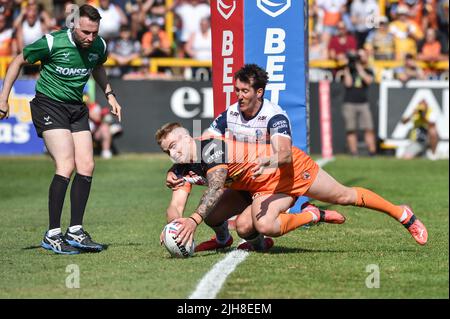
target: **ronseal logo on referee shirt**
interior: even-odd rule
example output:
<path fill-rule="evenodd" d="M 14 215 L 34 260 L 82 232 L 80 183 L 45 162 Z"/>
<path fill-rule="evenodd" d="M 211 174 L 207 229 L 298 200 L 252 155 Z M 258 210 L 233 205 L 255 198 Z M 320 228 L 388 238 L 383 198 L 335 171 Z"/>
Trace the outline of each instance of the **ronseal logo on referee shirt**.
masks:
<path fill-rule="evenodd" d="M 90 69 L 80 68 L 65 68 L 58 66 L 56 68 L 56 72 L 65 76 L 78 76 L 83 75 L 81 76 L 89 75 L 92 71 L 94 69 L 88 68 Z"/>

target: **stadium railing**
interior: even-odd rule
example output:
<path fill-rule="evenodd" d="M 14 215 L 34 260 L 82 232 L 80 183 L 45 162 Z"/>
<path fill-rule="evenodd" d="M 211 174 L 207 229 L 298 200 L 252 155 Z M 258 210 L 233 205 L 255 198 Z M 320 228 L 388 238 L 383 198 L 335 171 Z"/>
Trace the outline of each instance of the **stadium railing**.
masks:
<path fill-rule="evenodd" d="M 155 58 L 147 59 L 137 58 L 132 60 L 129 65 L 136 67 L 148 66 L 149 73 L 153 74 L 157 73 L 159 67 L 201 67 L 210 68 L 212 65 L 212 61 L 204 61 L 185 58 Z M 402 61 L 374 61 L 370 64 L 374 67 L 377 81 L 380 81 L 383 70 L 390 69 L 394 69 L 403 65 Z M 341 67 L 343 65 L 333 60 L 309 61 L 310 68 L 327 69 L 336 69 Z M 431 63 L 427 63 L 419 60 L 416 65 L 424 69 L 434 69 L 444 71 L 449 69 L 449 61 L 439 61 Z M 14 57 L 0 57 L 0 78 L 4 78 L 8 66 Z M 116 62 L 109 57 L 105 64 L 108 67 L 116 66 Z"/>

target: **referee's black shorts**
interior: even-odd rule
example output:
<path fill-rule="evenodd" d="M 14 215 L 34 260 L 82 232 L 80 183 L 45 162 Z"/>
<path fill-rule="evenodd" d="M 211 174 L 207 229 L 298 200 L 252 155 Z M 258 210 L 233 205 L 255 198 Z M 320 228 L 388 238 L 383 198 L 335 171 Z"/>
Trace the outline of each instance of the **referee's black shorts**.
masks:
<path fill-rule="evenodd" d="M 90 131 L 89 122 L 89 114 L 87 106 L 83 103 L 65 103 L 54 100 L 41 93 L 37 92 L 35 98 L 30 102 L 32 118 L 33 123 L 36 129 L 37 135 L 42 138 L 42 133 L 47 130 L 58 129 L 67 129 L 73 132 L 86 131 L 84 130 Z"/>

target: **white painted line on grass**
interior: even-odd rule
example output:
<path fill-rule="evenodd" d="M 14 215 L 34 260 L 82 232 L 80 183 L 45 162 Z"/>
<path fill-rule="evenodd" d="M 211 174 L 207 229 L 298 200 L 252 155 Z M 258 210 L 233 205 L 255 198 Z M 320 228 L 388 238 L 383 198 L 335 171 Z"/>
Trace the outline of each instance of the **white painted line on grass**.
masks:
<path fill-rule="evenodd" d="M 336 159 L 333 157 L 331 158 L 321 158 L 317 160 L 316 161 L 317 164 L 321 167 L 322 167 L 329 163 L 330 162 L 334 161 Z"/>
<path fill-rule="evenodd" d="M 236 267 L 248 257 L 249 252 L 242 250 L 234 250 L 226 255 L 226 257 L 214 265 L 212 269 L 201 279 L 195 290 L 189 297 L 189 299 L 213 299 L 215 298 L 225 282 L 227 277 L 234 271 Z M 321 158 L 315 161 L 321 167 L 334 160 L 334 158 L 327 159 Z"/>
<path fill-rule="evenodd" d="M 232 252 L 228 253 L 226 257 L 220 261 L 205 275 L 197 286 L 195 290 L 189 297 L 189 299 L 214 299 L 222 287 L 226 279 L 234 270 L 240 263 L 246 259 L 249 254 L 247 251 L 241 250 L 233 250 Z"/>

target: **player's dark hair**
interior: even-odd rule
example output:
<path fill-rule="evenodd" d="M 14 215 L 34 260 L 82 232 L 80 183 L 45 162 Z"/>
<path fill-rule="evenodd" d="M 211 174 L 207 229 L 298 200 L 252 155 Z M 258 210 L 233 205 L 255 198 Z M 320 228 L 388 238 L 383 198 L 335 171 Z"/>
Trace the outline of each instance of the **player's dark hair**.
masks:
<path fill-rule="evenodd" d="M 161 128 L 159 128 L 155 134 L 155 139 L 159 146 L 161 146 L 161 143 L 164 138 L 175 129 L 178 128 L 182 127 L 183 126 L 179 123 L 175 122 L 170 122 L 172 123 L 168 123 L 164 124 Z"/>
<path fill-rule="evenodd" d="M 241 82 L 248 83 L 257 91 L 261 87 L 264 91 L 268 81 L 268 76 L 267 72 L 256 64 L 246 64 L 239 70 L 235 73 L 234 78 L 235 80 L 239 79 Z"/>
<path fill-rule="evenodd" d="M 97 9 L 91 5 L 85 4 L 79 7 L 79 16 L 82 17 L 86 17 L 95 22 L 99 22 L 101 18 L 101 16 Z"/>

